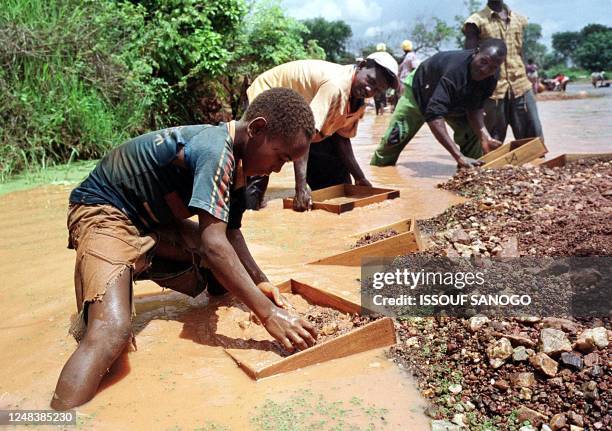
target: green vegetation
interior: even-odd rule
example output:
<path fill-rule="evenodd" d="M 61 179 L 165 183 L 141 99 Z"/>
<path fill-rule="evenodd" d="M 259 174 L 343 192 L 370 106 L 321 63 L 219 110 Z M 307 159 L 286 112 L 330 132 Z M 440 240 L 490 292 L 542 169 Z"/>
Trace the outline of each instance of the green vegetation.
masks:
<path fill-rule="evenodd" d="M 268 399 L 257 409 L 257 413 L 252 420 L 255 429 L 263 431 L 359 431 L 372 431 L 386 428 L 384 416 L 388 413 L 386 409 L 378 408 L 372 405 L 367 405 L 357 397 L 352 397 L 349 402 L 335 401 L 329 401 L 320 395 L 316 395 L 310 391 L 306 390 L 294 395 L 284 402 L 276 402 Z"/>
<path fill-rule="evenodd" d="M 193 0 L 52 0 L 5 0 L 0 11 L 0 92 L 4 108 L 0 116 L 0 183 L 19 172 L 34 171 L 74 160 L 98 158 L 114 146 L 137 134 L 175 124 L 214 123 L 240 115 L 248 82 L 261 72 L 280 63 L 302 58 L 325 58 L 325 53 L 314 39 L 305 40 L 309 32 L 305 25 L 285 15 L 278 1 L 218 0 L 212 3 Z"/>
<path fill-rule="evenodd" d="M 345 47 L 352 34 L 352 29 L 348 24 L 341 20 L 333 21 L 328 21 L 323 18 L 319 17 L 312 19 L 304 20 L 303 23 L 306 27 L 306 31 L 303 35 L 303 40 L 315 40 L 323 50 L 328 61 L 335 62 L 342 62 L 353 57 L 351 54 L 346 52 Z"/>

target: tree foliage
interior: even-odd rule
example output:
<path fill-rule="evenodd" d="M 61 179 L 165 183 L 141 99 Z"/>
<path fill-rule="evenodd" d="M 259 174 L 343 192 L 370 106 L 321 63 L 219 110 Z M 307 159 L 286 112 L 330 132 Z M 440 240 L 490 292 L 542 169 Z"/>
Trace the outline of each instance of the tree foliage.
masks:
<path fill-rule="evenodd" d="M 466 15 L 456 15 L 454 19 L 456 25 L 455 34 L 456 45 L 458 49 L 463 49 L 465 45 L 465 37 L 463 33 L 463 26 L 466 19 L 473 14 L 477 12 L 482 9 L 483 5 L 482 0 L 463 0 L 463 3 L 466 10 Z"/>
<path fill-rule="evenodd" d="M 423 51 L 438 52 L 440 51 L 443 44 L 455 35 L 455 30 L 444 21 L 436 17 L 429 18 L 431 19 L 419 18 L 416 19 L 410 33 L 410 39 L 412 40 L 415 52 Z"/>
<path fill-rule="evenodd" d="M 341 20 L 329 21 L 321 17 L 302 21 L 307 30 L 303 35 L 304 41 L 315 40 L 319 46 L 323 49 L 326 55 L 326 59 L 333 62 L 337 62 L 342 58 L 346 56 L 346 43 L 352 36 L 352 29 L 347 23 Z"/>
<path fill-rule="evenodd" d="M 612 28 L 599 24 L 589 24 L 583 28 L 580 32 L 562 32 L 553 34 L 552 39 L 552 44 L 556 54 L 559 59 L 566 63 L 571 60 L 575 64 L 590 71 L 609 70 L 612 66 Z"/>
<path fill-rule="evenodd" d="M 536 64 L 543 65 L 547 51 L 547 47 L 539 42 L 542 37 L 542 30 L 541 25 L 534 23 L 530 23 L 524 28 L 523 39 L 523 59 L 525 62 L 529 59 L 533 59 Z"/>

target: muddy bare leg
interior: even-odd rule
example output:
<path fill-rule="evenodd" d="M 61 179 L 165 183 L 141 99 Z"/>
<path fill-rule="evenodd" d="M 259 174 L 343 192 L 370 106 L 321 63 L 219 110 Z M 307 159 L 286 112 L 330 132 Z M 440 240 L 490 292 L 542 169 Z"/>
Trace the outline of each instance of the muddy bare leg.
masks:
<path fill-rule="evenodd" d="M 110 367 L 123 351 L 131 339 L 131 307 L 130 303 L 131 287 L 131 272 L 126 269 L 108 288 L 101 301 L 96 301 L 89 304 L 88 313 L 88 322 L 86 334 L 76 350 L 71 356 L 65 365 L 60 375 L 51 403 L 51 407 L 57 410 L 64 410 L 76 407 L 92 399 L 95 394 L 102 379 Z"/>

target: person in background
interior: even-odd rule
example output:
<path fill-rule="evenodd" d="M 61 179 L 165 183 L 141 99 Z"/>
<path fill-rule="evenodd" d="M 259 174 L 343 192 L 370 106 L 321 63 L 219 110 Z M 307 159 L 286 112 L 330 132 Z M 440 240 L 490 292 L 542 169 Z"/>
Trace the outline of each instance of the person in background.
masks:
<path fill-rule="evenodd" d="M 384 115 L 384 110 L 387 105 L 387 91 L 384 92 L 379 92 L 378 94 L 374 95 L 374 99 L 376 115 Z M 386 44 L 382 43 L 378 43 L 376 47 L 376 52 L 386 52 Z"/>
<path fill-rule="evenodd" d="M 401 62 L 399 66 L 399 77 L 400 83 L 403 83 L 406 78 L 417 66 L 418 61 L 416 55 L 413 51 L 413 43 L 409 40 L 404 40 L 401 45 L 402 50 L 404 51 L 404 55 Z M 400 85 L 399 95 L 403 94 L 403 85 Z"/>
<path fill-rule="evenodd" d="M 539 72 L 538 74 L 539 68 L 535 63 L 533 59 L 528 59 L 526 67 L 526 72 L 528 78 L 532 84 L 533 93 L 536 94 L 538 93 L 539 81 Z"/>
<path fill-rule="evenodd" d="M 463 32 L 466 36 L 465 49 L 472 49 L 485 40 L 495 38 L 503 40 L 507 47 L 508 52 L 505 62 L 501 65 L 500 77 L 493 95 L 485 104 L 485 123 L 489 132 L 493 138 L 503 142 L 506 136 L 508 126 L 511 126 L 515 139 L 519 139 L 540 136 L 543 140 L 543 134 L 536 103 L 531 83 L 527 77 L 526 70 L 522 59 L 523 49 L 523 32 L 527 22 L 526 18 L 513 11 L 501 0 L 489 0 L 485 8 L 469 17 L 464 23 Z"/>
<path fill-rule="evenodd" d="M 299 60 L 276 66 L 257 77 L 247 91 L 249 100 L 253 100 L 257 95 L 270 88 L 279 87 L 290 88 L 302 95 L 309 103 L 314 115 L 316 131 L 309 153 L 304 157 L 294 161 L 295 183 L 295 196 L 293 209 L 297 211 L 307 211 L 312 206 L 311 191 L 339 184 L 351 182 L 351 176 L 357 185 L 371 186 L 356 160 L 351 145 L 351 139 L 356 135 L 359 121 L 363 117 L 365 110 L 365 100 L 398 85 L 398 63 L 388 52 L 375 52 L 355 65 L 341 65 L 319 60 Z M 268 176 L 256 176 L 248 178 L 247 195 L 247 208 L 256 210 L 264 206 L 264 198 L 269 178 Z"/>

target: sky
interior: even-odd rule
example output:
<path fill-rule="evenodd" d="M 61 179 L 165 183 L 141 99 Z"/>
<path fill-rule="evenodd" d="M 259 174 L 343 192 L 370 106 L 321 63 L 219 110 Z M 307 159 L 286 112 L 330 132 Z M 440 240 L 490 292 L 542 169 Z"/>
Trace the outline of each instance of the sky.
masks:
<path fill-rule="evenodd" d="M 352 26 L 354 39 L 375 39 L 381 31 L 401 33 L 402 29 L 409 29 L 415 19 L 421 17 L 425 18 L 436 16 L 453 25 L 455 15 L 466 15 L 466 9 L 462 0 L 294 0 L 282 0 L 282 4 L 289 15 L 298 19 L 305 19 L 321 16 L 329 20 L 343 20 Z M 512 9 L 527 17 L 531 23 L 539 23 L 542 27 L 543 43 L 550 47 L 552 33 L 564 31 L 578 31 L 587 24 L 596 23 L 612 26 L 612 0 L 507 0 L 506 4 Z"/>

